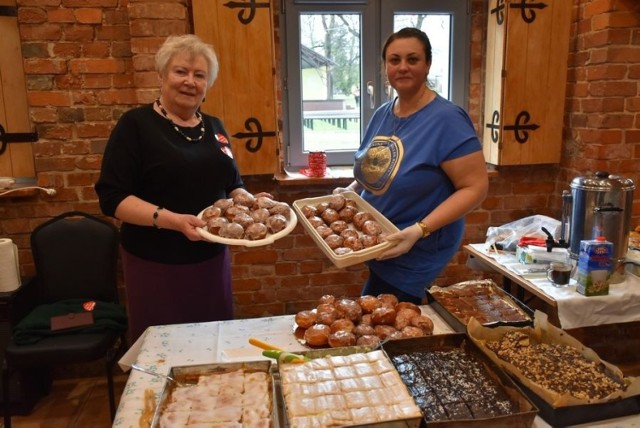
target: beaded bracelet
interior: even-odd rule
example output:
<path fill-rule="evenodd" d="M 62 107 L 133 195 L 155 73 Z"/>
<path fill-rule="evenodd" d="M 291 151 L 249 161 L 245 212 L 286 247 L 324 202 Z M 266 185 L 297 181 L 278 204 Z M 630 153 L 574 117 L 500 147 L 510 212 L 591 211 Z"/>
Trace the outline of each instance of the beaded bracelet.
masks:
<path fill-rule="evenodd" d="M 157 229 L 161 229 L 160 228 L 157 223 L 157 220 L 159 216 L 159 212 L 165 208 L 158 206 L 153 214 L 153 217 L 152 226 Z"/>

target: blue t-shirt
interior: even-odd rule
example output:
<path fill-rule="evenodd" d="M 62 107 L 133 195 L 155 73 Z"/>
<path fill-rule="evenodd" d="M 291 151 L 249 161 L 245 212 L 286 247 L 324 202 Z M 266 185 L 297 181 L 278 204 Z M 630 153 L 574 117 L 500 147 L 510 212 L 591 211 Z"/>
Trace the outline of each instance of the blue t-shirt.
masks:
<path fill-rule="evenodd" d="M 402 229 L 421 220 L 455 191 L 453 184 L 440 165 L 445 161 L 461 157 L 482 149 L 470 119 L 464 110 L 439 95 L 434 100 L 415 113 L 405 118 L 398 118 L 393 112 L 394 100 L 382 105 L 374 114 L 367 128 L 361 145 L 356 154 L 354 176 L 365 189 L 361 196 L 398 227 Z M 424 297 L 424 291 L 439 274 L 459 248 L 464 234 L 464 219 L 461 218 L 435 231 L 427 238 L 419 240 L 408 253 L 393 259 L 382 261 L 371 260 L 367 263 L 371 270 L 388 283 L 416 297 Z"/>

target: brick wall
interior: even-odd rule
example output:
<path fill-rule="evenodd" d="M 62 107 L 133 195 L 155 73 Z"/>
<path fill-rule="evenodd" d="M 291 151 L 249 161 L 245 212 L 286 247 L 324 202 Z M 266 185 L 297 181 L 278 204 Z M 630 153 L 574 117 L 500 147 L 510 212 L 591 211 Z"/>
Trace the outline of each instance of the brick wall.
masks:
<path fill-rule="evenodd" d="M 52 199 L 39 197 L 0 198 L 0 236 L 12 238 L 19 246 L 22 273 L 26 275 L 34 274 L 29 245 L 29 233 L 36 225 L 61 212 L 74 209 L 100 214 L 93 185 L 98 175 L 102 153 L 110 130 L 122 112 L 140 103 L 149 102 L 158 95 L 157 77 L 153 69 L 153 54 L 166 35 L 191 31 L 189 1 L 182 0 L 18 0 L 19 23 L 28 89 L 31 118 L 41 137 L 34 146 L 39 185 L 57 187 L 58 195 Z M 640 147 L 638 82 L 640 75 L 640 14 L 636 0 L 574 0 L 571 51 L 565 122 L 565 139 L 562 162 L 558 165 L 499 168 L 492 176 L 489 196 L 482 206 L 467 217 L 466 242 L 483 242 L 487 228 L 535 214 L 559 217 L 561 191 L 568 188 L 572 177 L 603 169 L 640 181 Z M 237 317 L 291 313 L 306 307 L 323 294 L 357 295 L 367 274 L 362 266 L 339 270 L 330 265 L 300 226 L 291 235 L 268 247 L 233 250 L 233 269 Z M 470 88 L 469 112 L 479 131 L 482 125 L 484 49 L 486 13 L 485 0 L 473 0 Z M 267 191 L 286 202 L 330 193 L 334 185 L 306 187 L 281 186 L 270 176 L 254 176 L 246 178 L 250 192 Z M 445 270 L 437 283 L 448 284 L 482 275 L 465 268 L 466 257 L 460 252 Z M 640 224 L 640 192 L 636 192 L 633 226 Z"/>

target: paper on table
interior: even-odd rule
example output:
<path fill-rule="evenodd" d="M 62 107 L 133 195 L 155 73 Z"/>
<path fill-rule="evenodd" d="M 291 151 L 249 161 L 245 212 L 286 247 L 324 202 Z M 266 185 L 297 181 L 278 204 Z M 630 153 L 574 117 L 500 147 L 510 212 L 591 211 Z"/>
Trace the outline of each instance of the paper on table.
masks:
<path fill-rule="evenodd" d="M 546 278 L 528 280 L 556 301 L 558 309 L 558 317 L 562 328 L 567 329 L 577 328 L 595 325 L 623 323 L 636 321 L 640 320 L 640 278 L 628 274 L 623 283 L 611 284 L 609 294 L 604 296 L 594 296 L 586 297 L 576 291 L 576 281 L 571 278 L 569 286 L 559 288 L 552 285 Z"/>

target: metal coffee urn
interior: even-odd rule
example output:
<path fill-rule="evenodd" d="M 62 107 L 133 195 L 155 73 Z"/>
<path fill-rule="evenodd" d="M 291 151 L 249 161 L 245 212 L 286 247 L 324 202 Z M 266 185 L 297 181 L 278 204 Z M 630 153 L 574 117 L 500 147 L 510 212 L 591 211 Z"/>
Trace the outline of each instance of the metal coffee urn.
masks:
<path fill-rule="evenodd" d="M 570 184 L 571 190 L 570 198 L 566 190 L 563 196 L 563 217 L 569 213 L 566 204 L 571 203 L 570 211 L 570 219 L 562 218 L 563 226 L 568 222 L 569 236 L 568 243 L 570 256 L 573 260 L 578 260 L 580 241 L 594 239 L 598 236 L 605 236 L 607 240 L 613 243 L 613 265 L 611 283 L 618 283 L 623 281 L 625 277 L 624 261 L 628 248 L 628 242 L 632 212 L 633 196 L 635 185 L 632 180 L 609 174 L 608 172 L 601 171 L 589 176 L 574 178 Z"/>

